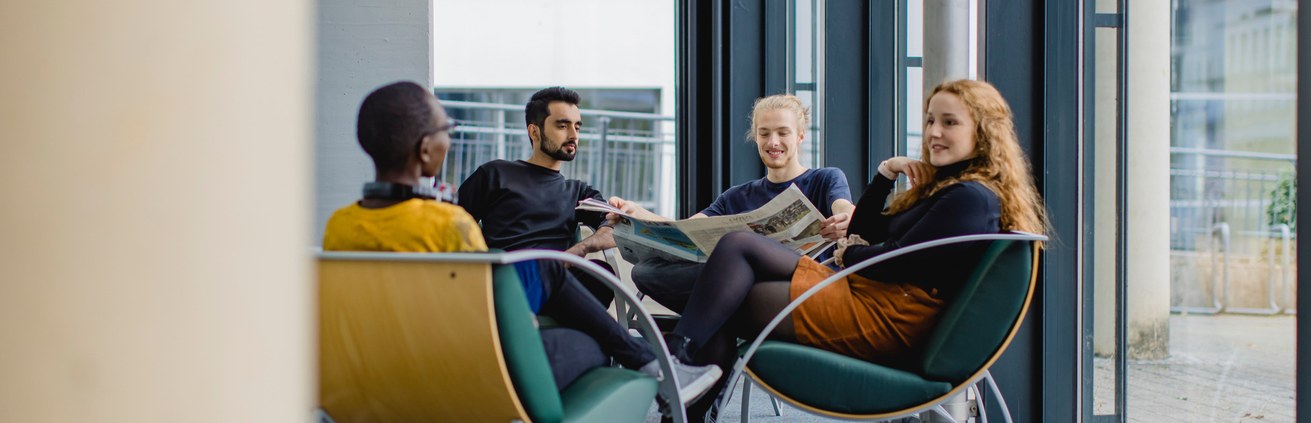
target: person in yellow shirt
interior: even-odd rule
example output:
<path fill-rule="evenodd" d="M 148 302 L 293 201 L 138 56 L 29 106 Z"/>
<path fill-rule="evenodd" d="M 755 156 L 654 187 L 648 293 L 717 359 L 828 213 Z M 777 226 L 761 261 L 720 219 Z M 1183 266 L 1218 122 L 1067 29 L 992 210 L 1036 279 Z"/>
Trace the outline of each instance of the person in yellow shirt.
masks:
<path fill-rule="evenodd" d="M 458 206 L 420 197 L 399 201 L 368 197 L 336 211 L 330 219 L 325 232 L 324 250 L 419 252 L 479 252 L 488 250 L 477 224 L 465 210 Z M 370 207 L 375 204 L 388 204 L 381 207 Z"/>
<path fill-rule="evenodd" d="M 374 162 L 376 179 L 365 185 L 362 199 L 336 211 L 327 222 L 323 248 L 329 250 L 419 252 L 475 252 L 488 250 L 476 223 L 465 210 L 458 206 L 437 201 L 433 190 L 420 184 L 420 177 L 434 177 L 440 169 L 451 143 L 450 132 L 456 127 L 433 95 L 417 83 L 398 82 L 377 89 L 367 96 L 361 106 L 357 123 L 357 137 L 361 146 Z"/>
<path fill-rule="evenodd" d="M 397 82 L 378 89 L 368 95 L 362 103 L 357 122 L 357 136 L 361 146 L 374 162 L 376 174 L 375 181 L 365 184 L 362 199 L 336 211 L 327 222 L 323 243 L 324 250 L 347 251 L 452 252 L 480 252 L 488 249 L 477 223 L 462 207 L 437 201 L 432 188 L 420 185 L 420 178 L 437 176 L 451 143 L 450 132 L 456 126 L 429 90 L 413 82 Z M 654 355 L 646 345 L 630 336 L 564 267 L 554 262 L 530 262 L 515 264 L 534 312 L 554 318 L 562 326 L 540 330 L 558 389 L 562 389 L 584 372 L 607 362 L 606 355 L 612 356 L 622 365 L 661 378 Z M 711 370 L 707 368 L 679 368 L 680 380 L 691 381 L 696 378 L 683 376 L 690 370 L 696 376 Z"/>

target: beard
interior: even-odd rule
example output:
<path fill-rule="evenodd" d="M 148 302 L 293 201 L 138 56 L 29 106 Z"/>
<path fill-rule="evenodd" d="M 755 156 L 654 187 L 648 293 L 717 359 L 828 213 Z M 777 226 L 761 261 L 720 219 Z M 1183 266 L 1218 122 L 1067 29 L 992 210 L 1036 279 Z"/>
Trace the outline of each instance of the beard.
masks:
<path fill-rule="evenodd" d="M 542 142 L 539 143 L 539 150 L 551 157 L 557 160 L 564 161 L 572 161 L 575 157 L 577 151 L 577 147 L 576 143 L 568 143 L 570 144 L 574 144 L 574 148 L 573 152 L 567 152 L 562 149 L 566 143 L 555 144 L 543 133 Z M 556 144 L 554 149 L 549 148 L 548 145 Z"/>

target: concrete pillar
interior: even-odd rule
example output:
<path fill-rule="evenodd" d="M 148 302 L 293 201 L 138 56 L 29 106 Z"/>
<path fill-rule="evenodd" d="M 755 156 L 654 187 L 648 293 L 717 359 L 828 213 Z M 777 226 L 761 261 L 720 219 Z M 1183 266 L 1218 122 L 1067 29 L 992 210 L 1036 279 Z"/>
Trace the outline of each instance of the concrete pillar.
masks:
<path fill-rule="evenodd" d="M 317 31 L 318 47 L 315 116 L 315 211 L 311 244 L 321 244 L 323 228 L 332 212 L 360 198 L 362 185 L 375 176 L 371 161 L 358 146 L 355 129 L 359 106 L 365 96 L 374 89 L 391 82 L 409 80 L 431 87 L 433 83 L 433 10 L 431 0 L 319 0 Z M 471 66 L 478 66 L 475 57 L 446 57 L 441 60 L 464 60 Z M 443 19 L 459 19 L 448 12 Z"/>
<path fill-rule="evenodd" d="M 0 2 L 0 199 L 0 340 L 0 422 L 308 422 L 314 406 L 311 263 L 306 242 L 310 220 L 309 169 L 313 8 L 308 1 L 228 0 L 224 1 L 122 0 L 111 2 Z"/>
<path fill-rule="evenodd" d="M 1128 356 L 1132 359 L 1156 359 L 1168 356 L 1169 302 L 1170 277 L 1169 260 L 1169 218 L 1170 62 L 1170 6 L 1168 2 L 1127 2 L 1129 9 L 1128 83 L 1127 156 L 1128 203 L 1125 218 L 1127 229 L 1127 328 Z"/>
<path fill-rule="evenodd" d="M 1116 351 L 1116 244 L 1119 230 L 1118 199 L 1116 186 L 1118 182 L 1117 157 L 1117 106 L 1122 99 L 1118 98 L 1118 43 L 1116 29 L 1097 29 L 1095 35 L 1094 84 L 1096 93 L 1085 93 L 1094 96 L 1094 121 L 1086 123 L 1094 125 L 1094 216 L 1090 223 L 1094 230 L 1093 278 L 1094 290 L 1093 306 L 1094 310 L 1094 354 L 1099 357 L 1112 357 Z M 1116 0 L 1097 0 L 1098 10 L 1115 10 Z"/>
<path fill-rule="evenodd" d="M 923 54 L 922 58 L 924 91 L 926 94 L 935 86 L 945 81 L 969 78 L 971 74 L 970 57 L 970 30 L 973 20 L 971 16 L 969 0 L 923 0 Z"/>

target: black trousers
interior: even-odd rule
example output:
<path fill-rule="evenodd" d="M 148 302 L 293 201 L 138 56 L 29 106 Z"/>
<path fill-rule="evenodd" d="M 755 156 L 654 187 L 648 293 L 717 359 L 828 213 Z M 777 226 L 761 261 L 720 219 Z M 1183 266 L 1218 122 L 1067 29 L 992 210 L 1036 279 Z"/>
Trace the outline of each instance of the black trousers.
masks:
<path fill-rule="evenodd" d="M 558 390 L 562 390 L 588 370 L 606 365 L 608 361 L 607 357 L 601 350 L 597 342 L 587 335 L 577 330 L 561 327 L 543 328 L 540 333 L 545 350 Z"/>
<path fill-rule="evenodd" d="M 579 279 L 560 262 L 543 260 L 538 262 L 544 287 L 547 292 L 539 314 L 553 318 L 563 327 L 575 329 L 583 332 L 597 343 L 605 353 L 627 368 L 637 369 L 657 357 L 645 343 L 634 338 L 610 315 L 590 290 L 586 289 Z"/>
<path fill-rule="evenodd" d="M 576 267 L 569 267 L 568 271 L 604 308 L 608 308 L 614 299 L 614 292 L 602 281 L 591 273 Z M 612 274 L 617 274 L 614 270 L 608 263 L 598 260 L 590 260 L 591 262 L 600 266 L 608 271 Z"/>

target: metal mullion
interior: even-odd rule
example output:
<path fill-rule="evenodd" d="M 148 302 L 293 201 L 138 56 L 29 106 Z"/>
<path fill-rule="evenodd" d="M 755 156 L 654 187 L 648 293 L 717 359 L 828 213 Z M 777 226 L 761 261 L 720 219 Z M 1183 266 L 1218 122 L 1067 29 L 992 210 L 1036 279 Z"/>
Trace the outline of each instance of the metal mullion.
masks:
<path fill-rule="evenodd" d="M 905 0 L 891 1 L 892 7 L 868 7 L 866 38 L 870 52 L 866 62 L 869 70 L 866 98 L 868 108 L 865 118 L 868 124 L 864 133 L 868 143 L 863 171 L 858 180 L 851 180 L 853 200 L 858 201 L 861 190 L 873 177 L 879 162 L 895 154 L 897 150 L 897 118 L 900 108 L 896 99 L 901 96 L 903 84 L 898 82 L 898 77 L 904 74 L 903 69 L 904 57 L 901 33 L 897 26 L 905 19 Z"/>
<path fill-rule="evenodd" d="M 1127 8 L 1127 0 L 1118 0 L 1119 22 L 1120 26 L 1117 30 L 1117 73 L 1117 93 L 1119 100 L 1117 104 L 1117 126 L 1116 130 L 1117 154 L 1117 215 L 1121 221 L 1128 211 L 1128 154 L 1127 150 L 1128 82 L 1129 12 Z M 1116 400 L 1115 413 L 1121 422 L 1127 421 L 1127 259 L 1127 222 L 1119 222 L 1116 250 L 1116 341 L 1116 372 L 1115 394 Z"/>
<path fill-rule="evenodd" d="M 906 59 L 908 38 L 907 34 L 908 28 L 907 19 L 908 9 L 907 0 L 897 0 L 897 28 L 896 53 L 897 61 L 896 90 L 894 94 L 896 103 L 896 116 L 893 127 L 895 133 L 893 156 L 907 155 L 905 144 L 907 136 L 906 117 L 907 97 L 906 93 L 907 87 L 907 66 L 910 60 Z M 870 169 L 877 169 L 876 164 Z M 922 86 L 915 88 L 922 90 Z"/>
<path fill-rule="evenodd" d="M 1042 100 L 1042 143 L 1035 146 L 1036 157 L 1043 162 L 1040 187 L 1051 212 L 1054 238 L 1066 240 L 1051 247 L 1043 256 L 1042 324 L 1040 329 L 1042 346 L 1042 421 L 1074 421 L 1079 419 L 1079 359 L 1082 344 L 1078 309 L 1081 305 L 1081 292 L 1077 289 L 1081 275 L 1082 233 L 1085 222 L 1082 212 L 1081 144 L 1088 142 L 1082 134 L 1082 101 L 1084 97 L 1080 51 L 1084 16 L 1078 5 L 1064 2 L 1046 2 L 1043 9 Z"/>
<path fill-rule="evenodd" d="M 1085 3 L 1085 16 L 1091 17 L 1094 24 L 1085 29 L 1085 69 L 1095 69 L 1096 28 L 1115 28 L 1117 37 L 1116 74 L 1116 202 L 1115 279 L 1115 357 L 1114 368 L 1115 384 L 1114 388 L 1115 406 L 1111 415 L 1097 415 L 1094 408 L 1095 386 L 1091 345 L 1087 345 L 1083 352 L 1087 356 L 1080 360 L 1085 369 L 1080 373 L 1087 379 L 1081 386 L 1090 391 L 1083 395 L 1084 417 L 1093 422 L 1124 422 L 1127 418 L 1127 308 L 1127 223 L 1123 220 L 1127 213 L 1127 127 L 1125 119 L 1127 115 L 1128 14 L 1125 0 L 1118 0 L 1118 13 L 1095 13 L 1095 2 Z M 1085 270 L 1084 307 L 1088 306 L 1087 298 L 1094 298 L 1091 271 Z M 1085 122 L 1096 122 L 1093 97 L 1085 97 Z M 1096 170 L 1088 170 L 1084 180 L 1085 197 L 1089 199 L 1094 189 L 1092 174 Z M 1085 331 L 1095 331 L 1093 311 L 1084 309 Z M 1090 233 L 1084 260 L 1090 264 L 1095 255 Z M 1095 92 L 1095 75 L 1085 85 L 1087 92 Z M 1093 140 L 1095 128 L 1085 128 L 1085 137 Z M 1092 155 L 1091 143 L 1085 149 L 1085 154 Z"/>
<path fill-rule="evenodd" d="M 1298 0 L 1296 18 L 1297 62 L 1296 134 L 1297 152 L 1311 151 L 1311 48 L 1311 0 Z M 1311 339 L 1311 323 L 1299 317 L 1296 320 L 1296 370 L 1295 392 L 1311 392 L 1311 371 L 1304 370 L 1311 367 L 1311 349 L 1306 348 Z M 1297 201 L 1303 204 L 1311 204 L 1311 191 L 1305 188 L 1311 186 L 1311 167 L 1299 158 L 1296 163 L 1296 180 L 1303 189 L 1297 191 Z M 1311 395 L 1300 395 L 1296 396 L 1296 418 L 1300 421 L 1311 421 Z M 1311 245 L 1302 241 L 1309 238 L 1298 236 L 1297 241 L 1297 263 L 1311 263 Z M 1297 289 L 1297 310 L 1311 308 L 1311 289 Z M 1296 280 L 1301 281 L 1311 280 L 1311 266 L 1297 266 Z M 1311 207 L 1300 207 L 1296 213 L 1302 222 L 1311 222 Z"/>
<path fill-rule="evenodd" d="M 818 168 L 824 166 L 826 162 L 824 155 L 826 140 L 825 126 L 818 124 L 825 119 L 814 118 L 825 116 L 825 76 L 822 70 L 826 65 L 826 38 L 820 24 L 826 17 L 826 2 L 822 0 L 811 0 L 811 23 L 810 27 L 812 43 L 811 54 L 811 71 L 813 87 L 812 92 L 812 119 L 812 123 L 818 136 L 815 137 L 818 142 L 811 144 L 815 147 L 812 159 Z"/>
<path fill-rule="evenodd" d="M 1081 337 L 1092 341 L 1079 343 L 1079 402 L 1081 410 L 1077 415 L 1092 422 L 1105 423 L 1113 416 L 1098 415 L 1096 411 L 1095 337 L 1096 331 L 1096 267 L 1091 265 L 1096 258 L 1095 233 L 1091 225 L 1081 225 L 1080 231 L 1084 231 L 1084 251 L 1080 290 L 1079 312 Z M 1092 161 L 1092 166 L 1084 165 L 1082 213 L 1096 220 L 1095 207 L 1096 177 L 1096 128 L 1097 116 L 1095 104 L 1097 89 L 1096 26 L 1087 24 L 1095 14 L 1096 0 L 1088 0 L 1082 3 L 1082 13 L 1084 25 L 1082 29 L 1083 64 L 1083 88 L 1086 94 L 1083 98 L 1082 117 L 1085 124 L 1082 129 L 1085 140 L 1093 140 L 1082 145 L 1084 161 Z"/>
<path fill-rule="evenodd" d="M 791 46 L 792 31 L 789 27 L 788 8 L 791 0 L 764 0 L 761 27 L 762 50 L 764 83 L 763 95 L 770 95 L 788 92 L 791 84 L 789 68 L 792 61 Z M 783 27 L 783 31 L 769 30 L 778 27 Z"/>
<path fill-rule="evenodd" d="M 785 6 L 786 23 L 785 27 L 786 31 L 785 41 L 786 49 L 786 68 L 784 73 L 786 86 L 784 88 L 784 92 L 795 94 L 799 88 L 796 73 L 796 36 L 797 32 L 796 27 L 797 23 L 796 10 L 796 0 L 787 0 Z"/>

